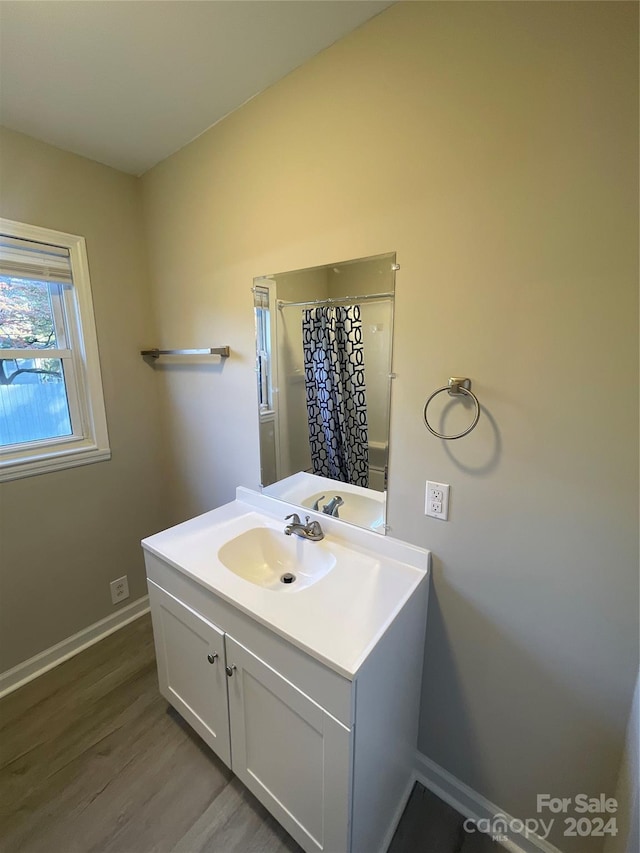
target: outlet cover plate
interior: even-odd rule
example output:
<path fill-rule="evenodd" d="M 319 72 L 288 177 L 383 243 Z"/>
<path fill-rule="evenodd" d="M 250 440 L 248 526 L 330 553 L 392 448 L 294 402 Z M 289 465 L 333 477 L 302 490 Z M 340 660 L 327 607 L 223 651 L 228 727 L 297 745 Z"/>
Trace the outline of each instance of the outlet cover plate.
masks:
<path fill-rule="evenodd" d="M 425 502 L 425 515 L 442 520 L 448 520 L 450 485 L 431 481 L 427 481 L 426 485 Z"/>
<path fill-rule="evenodd" d="M 110 587 L 112 603 L 116 604 L 128 598 L 129 594 L 128 579 L 126 575 L 111 582 Z"/>

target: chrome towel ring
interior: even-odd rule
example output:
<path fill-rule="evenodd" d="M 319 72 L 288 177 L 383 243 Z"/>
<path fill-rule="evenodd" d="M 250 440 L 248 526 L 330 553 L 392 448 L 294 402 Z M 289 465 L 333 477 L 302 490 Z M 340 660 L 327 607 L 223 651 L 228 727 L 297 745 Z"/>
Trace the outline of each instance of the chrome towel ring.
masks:
<path fill-rule="evenodd" d="M 477 398 L 470 389 L 471 385 L 471 381 L 467 378 L 457 377 L 451 377 L 447 386 L 443 386 L 432 393 L 426 401 L 423 414 L 425 426 L 436 437 L 447 440 L 453 440 L 461 438 L 471 432 L 477 425 L 480 415 L 480 405 Z M 437 394 L 447 390 L 451 396 L 456 396 L 462 394 L 468 396 L 474 401 L 475 407 L 474 417 L 470 426 L 464 431 L 454 435 L 445 435 L 438 432 L 430 425 L 427 416 L 427 411 L 429 404 Z"/>

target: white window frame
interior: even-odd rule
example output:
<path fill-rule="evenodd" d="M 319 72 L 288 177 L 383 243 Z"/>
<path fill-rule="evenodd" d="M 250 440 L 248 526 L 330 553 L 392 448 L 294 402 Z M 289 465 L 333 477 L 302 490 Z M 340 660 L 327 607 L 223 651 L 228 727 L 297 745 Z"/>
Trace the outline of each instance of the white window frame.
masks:
<path fill-rule="evenodd" d="M 272 289 L 262 282 L 253 289 L 267 294 L 267 306 L 254 304 L 255 327 L 256 333 L 256 370 L 258 385 L 258 403 L 260 414 L 272 414 L 274 409 L 273 392 L 272 343 L 274 339 L 272 331 L 273 322 L 272 313 Z"/>
<path fill-rule="evenodd" d="M 21 478 L 110 459 L 111 455 L 109 445 L 97 340 L 85 239 L 79 236 L 0 218 L 0 232 L 5 235 L 68 249 L 73 285 L 62 289 L 68 339 L 65 350 L 38 350 L 38 357 L 64 358 L 65 382 L 72 426 L 72 435 L 0 447 L 0 482 Z M 14 358 L 34 357 L 32 350 L 3 350 Z"/>

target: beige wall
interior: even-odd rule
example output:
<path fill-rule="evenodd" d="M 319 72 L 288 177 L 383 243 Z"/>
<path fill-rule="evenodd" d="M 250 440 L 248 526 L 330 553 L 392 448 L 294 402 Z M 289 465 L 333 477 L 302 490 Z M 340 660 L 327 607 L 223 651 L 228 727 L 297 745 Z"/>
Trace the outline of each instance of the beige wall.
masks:
<path fill-rule="evenodd" d="M 434 550 L 434 591 L 429 616 L 420 748 L 443 767 L 513 814 L 535 818 L 535 793 L 613 792 L 637 664 L 638 575 L 637 140 L 637 5 L 630 3 L 399 3 L 298 70 L 142 178 L 160 341 L 175 346 L 231 345 L 232 357 L 220 370 L 164 372 L 163 395 L 171 418 L 172 516 L 176 521 L 233 498 L 236 484 L 255 486 L 259 478 L 251 290 L 252 277 L 273 270 L 296 269 L 395 250 L 398 258 L 389 497 L 392 534 Z M 484 410 L 479 426 L 467 439 L 448 444 L 434 439 L 422 425 L 422 407 L 427 395 L 453 374 L 470 375 Z M 424 485 L 427 478 L 452 484 L 450 522 L 424 518 Z M 556 835 L 555 841 L 565 849 L 598 849 L 598 839 L 574 845 Z"/>
<path fill-rule="evenodd" d="M 151 324 L 146 261 L 142 246 L 139 184 L 135 178 L 5 130 L 0 138 L 0 216 L 86 237 L 112 460 L 4 483 L 0 488 L 0 673 L 116 611 L 110 599 L 109 581 L 127 573 L 132 601 L 146 594 L 143 560 L 138 540 L 164 526 L 162 482 L 159 471 L 158 402 L 154 372 L 139 356 L 140 347 L 157 345 Z"/>

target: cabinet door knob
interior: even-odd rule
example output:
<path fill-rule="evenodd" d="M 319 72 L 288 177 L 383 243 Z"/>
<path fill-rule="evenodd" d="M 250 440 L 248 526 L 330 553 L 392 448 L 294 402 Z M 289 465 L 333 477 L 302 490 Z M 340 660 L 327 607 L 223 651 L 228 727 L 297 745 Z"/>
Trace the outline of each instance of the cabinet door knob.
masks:
<path fill-rule="evenodd" d="M 236 665 L 226 665 L 225 669 L 227 676 L 231 677 L 236 669 Z"/>
<path fill-rule="evenodd" d="M 210 664 L 214 664 L 218 657 L 218 653 L 212 653 L 214 654 L 209 654 L 207 655 L 207 659 Z"/>

